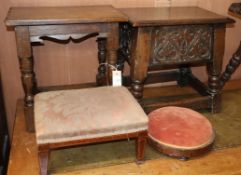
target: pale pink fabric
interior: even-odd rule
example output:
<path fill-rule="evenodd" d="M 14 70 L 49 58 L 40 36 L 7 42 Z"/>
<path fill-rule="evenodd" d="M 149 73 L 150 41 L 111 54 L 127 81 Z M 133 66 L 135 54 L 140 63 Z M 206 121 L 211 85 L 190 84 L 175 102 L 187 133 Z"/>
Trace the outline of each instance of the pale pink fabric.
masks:
<path fill-rule="evenodd" d="M 213 140 L 214 135 L 213 130 L 211 124 L 206 117 L 197 112 L 190 109 L 178 107 L 164 107 L 151 112 L 149 115 L 148 133 L 150 137 L 156 141 L 170 145 L 180 147 L 197 147 L 205 144 Z"/>
<path fill-rule="evenodd" d="M 54 91 L 48 92 L 40 93 L 35 96 L 34 103 L 35 101 L 34 109 L 37 143 L 40 144 L 51 143 L 92 138 L 122 134 L 126 134 L 138 131 L 146 130 L 148 119 L 142 108 L 126 88 L 122 87 L 100 87 L 96 88 L 73 90 Z"/>

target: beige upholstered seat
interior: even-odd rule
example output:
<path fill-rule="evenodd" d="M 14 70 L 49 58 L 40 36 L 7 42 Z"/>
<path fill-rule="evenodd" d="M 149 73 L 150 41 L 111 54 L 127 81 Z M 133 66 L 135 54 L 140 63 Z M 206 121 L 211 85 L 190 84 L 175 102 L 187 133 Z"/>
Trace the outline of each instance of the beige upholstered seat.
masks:
<path fill-rule="evenodd" d="M 132 138 L 136 138 L 136 156 L 137 162 L 142 162 L 144 159 L 144 150 L 147 134 L 147 127 L 148 119 L 141 107 L 135 99 L 127 89 L 123 87 L 97 87 L 99 88 L 94 88 L 75 90 L 54 91 L 36 94 L 34 101 L 35 103 L 34 107 L 35 123 L 36 137 L 38 146 L 38 150 L 40 173 L 42 175 L 47 175 L 49 154 L 51 150 L 91 143 L 95 143 Z"/>
<path fill-rule="evenodd" d="M 148 120 L 147 117 L 142 109 L 126 88 L 122 87 L 101 87 L 97 88 L 93 88 L 76 90 L 68 90 L 47 92 L 41 93 L 35 96 L 35 107 L 34 109 L 37 143 L 41 144 L 61 142 L 84 139 L 94 138 L 135 132 L 147 129 L 147 124 Z"/>

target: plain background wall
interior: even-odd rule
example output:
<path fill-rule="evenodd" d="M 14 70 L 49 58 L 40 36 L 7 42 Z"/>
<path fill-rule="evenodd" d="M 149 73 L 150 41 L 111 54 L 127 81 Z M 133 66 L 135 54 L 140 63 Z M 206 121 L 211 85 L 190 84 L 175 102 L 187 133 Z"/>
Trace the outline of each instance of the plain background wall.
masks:
<path fill-rule="evenodd" d="M 199 6 L 224 15 L 228 15 L 227 12 L 229 5 L 234 2 L 239 2 L 239 0 L 159 0 L 81 0 L 1 0 L 0 5 L 0 65 L 3 84 L 4 94 L 9 130 L 11 135 L 15 116 L 16 102 L 18 98 L 23 98 L 23 91 L 20 79 L 20 74 L 16 50 L 14 32 L 6 29 L 4 22 L 9 7 L 14 6 L 66 6 L 89 5 L 96 5 L 111 4 L 115 7 L 119 8 L 126 7 L 139 7 L 172 6 Z M 71 43 L 66 45 L 58 44 L 50 42 L 46 42 L 43 46 L 34 47 L 35 68 L 37 76 L 38 84 L 42 86 L 91 82 L 95 81 L 97 62 L 97 48 L 95 38 L 93 38 L 78 44 Z M 225 56 L 224 64 L 225 66 L 231 56 L 237 48 L 241 38 L 240 34 L 241 28 L 241 23 L 239 19 L 236 19 L 236 24 L 231 28 L 227 28 Z M 194 73 L 205 81 L 206 77 L 205 69 L 199 68 L 194 70 Z M 241 73 L 240 69 L 235 74 L 232 78 L 241 79 Z"/>

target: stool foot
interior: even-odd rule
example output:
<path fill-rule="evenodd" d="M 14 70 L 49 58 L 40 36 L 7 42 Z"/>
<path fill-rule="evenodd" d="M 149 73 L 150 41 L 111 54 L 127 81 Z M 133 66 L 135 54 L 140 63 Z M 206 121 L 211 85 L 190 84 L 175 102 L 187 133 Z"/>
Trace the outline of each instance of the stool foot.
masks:
<path fill-rule="evenodd" d="M 136 164 L 139 165 L 143 164 L 145 161 L 144 160 L 138 161 L 140 160 L 136 160 Z"/>
<path fill-rule="evenodd" d="M 180 157 L 179 160 L 186 161 L 190 160 L 189 159 L 188 157 Z"/>
<path fill-rule="evenodd" d="M 40 171 L 40 175 L 47 175 L 48 166 L 49 154 L 49 150 L 43 150 L 45 151 L 39 150 L 38 154 L 39 158 L 39 165 Z"/>
<path fill-rule="evenodd" d="M 145 146 L 147 137 L 147 133 L 146 131 L 141 133 L 140 133 L 137 138 L 136 141 L 136 163 L 139 164 L 143 163 L 144 161 Z"/>

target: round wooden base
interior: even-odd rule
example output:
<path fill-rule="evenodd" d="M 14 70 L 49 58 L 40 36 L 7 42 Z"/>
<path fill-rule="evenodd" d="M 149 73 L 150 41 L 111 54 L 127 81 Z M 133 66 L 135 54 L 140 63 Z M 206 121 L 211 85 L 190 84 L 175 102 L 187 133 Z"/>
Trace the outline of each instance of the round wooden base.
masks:
<path fill-rule="evenodd" d="M 214 136 L 213 138 L 210 142 L 204 145 L 194 148 L 180 148 L 176 146 L 172 146 L 162 143 L 157 142 L 152 139 L 149 136 L 148 141 L 148 143 L 155 149 L 163 154 L 173 157 L 183 160 L 187 160 L 190 158 L 197 157 L 205 154 L 209 152 L 212 148 L 214 141 Z"/>

